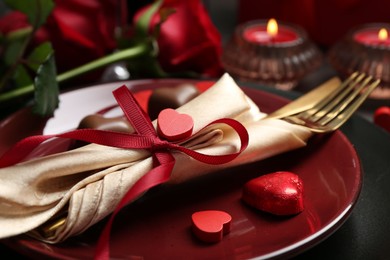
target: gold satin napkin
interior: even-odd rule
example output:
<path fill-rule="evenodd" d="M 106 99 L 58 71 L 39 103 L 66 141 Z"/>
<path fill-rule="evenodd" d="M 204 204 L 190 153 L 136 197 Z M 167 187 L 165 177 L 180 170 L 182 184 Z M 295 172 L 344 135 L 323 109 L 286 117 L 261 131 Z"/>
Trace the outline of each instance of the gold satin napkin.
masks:
<path fill-rule="evenodd" d="M 90 144 L 80 148 L 34 159 L 9 167 L 0 169 L 0 239 L 28 232 L 37 238 L 50 243 L 58 243 L 70 237 L 81 233 L 111 213 L 124 195 L 135 182 L 152 169 L 152 156 L 147 150 L 123 149 L 94 144 Z M 200 162 L 180 152 L 173 152 L 176 162 L 169 183 L 176 184 L 218 170 L 267 158 L 294 149 L 305 146 L 308 138 L 312 135 L 309 130 L 277 119 L 262 119 L 265 115 L 244 92 L 240 89 L 229 75 L 225 75 L 209 89 L 177 110 L 181 113 L 189 114 L 194 119 L 194 136 L 182 145 L 201 153 L 215 155 L 237 152 L 240 146 L 238 135 L 229 127 L 222 125 L 216 125 L 203 129 L 206 125 L 215 120 L 223 118 L 232 118 L 244 125 L 249 134 L 249 144 L 246 150 L 230 163 L 219 165 L 211 165 Z M 38 228 L 60 214 L 64 214 L 66 221 L 50 237 L 42 236 Z"/>

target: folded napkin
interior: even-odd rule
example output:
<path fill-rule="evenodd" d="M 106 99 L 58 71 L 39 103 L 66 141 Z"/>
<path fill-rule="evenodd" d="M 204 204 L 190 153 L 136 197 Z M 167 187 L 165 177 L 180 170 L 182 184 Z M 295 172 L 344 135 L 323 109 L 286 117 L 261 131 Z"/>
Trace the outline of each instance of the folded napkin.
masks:
<path fill-rule="evenodd" d="M 90 144 L 80 148 L 33 159 L 0 169 L 0 239 L 28 232 L 37 238 L 50 243 L 58 243 L 70 237 L 81 233 L 111 213 L 124 195 L 139 179 L 153 168 L 153 160 L 150 152 L 142 149 L 124 149 L 94 144 Z M 232 118 L 244 125 L 249 134 L 249 145 L 235 160 L 225 164 L 213 165 L 200 162 L 181 152 L 171 152 L 176 161 L 169 182 L 175 184 L 218 170 L 263 159 L 287 151 L 305 146 L 311 132 L 304 128 L 276 119 L 261 119 L 265 116 L 248 96 L 240 89 L 229 75 L 225 74 L 222 78 L 206 91 L 188 103 L 177 109 L 180 113 L 191 115 L 194 121 L 194 136 L 181 145 L 204 154 L 217 155 L 237 152 L 240 147 L 240 140 L 236 132 L 226 125 L 219 124 L 204 128 L 212 121 L 223 118 Z M 49 236 L 39 233 L 40 227 L 59 216 L 66 216 L 66 221 Z M 153 122 L 154 127 L 158 123 Z"/>

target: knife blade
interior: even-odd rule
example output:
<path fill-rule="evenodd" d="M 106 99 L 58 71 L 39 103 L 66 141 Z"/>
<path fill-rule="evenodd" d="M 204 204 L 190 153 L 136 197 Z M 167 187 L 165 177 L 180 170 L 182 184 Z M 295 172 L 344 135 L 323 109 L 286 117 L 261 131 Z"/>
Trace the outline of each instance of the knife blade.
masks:
<path fill-rule="evenodd" d="M 324 97 L 333 91 L 341 84 L 341 80 L 337 77 L 333 77 L 312 90 L 303 95 L 291 102 L 266 116 L 264 119 L 274 118 L 275 119 L 282 118 L 288 116 L 310 109 Z"/>

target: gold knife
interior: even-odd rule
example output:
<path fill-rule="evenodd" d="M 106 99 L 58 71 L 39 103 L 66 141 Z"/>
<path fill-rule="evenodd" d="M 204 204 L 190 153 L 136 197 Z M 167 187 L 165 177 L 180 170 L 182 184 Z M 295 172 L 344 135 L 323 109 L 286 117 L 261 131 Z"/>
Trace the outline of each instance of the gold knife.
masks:
<path fill-rule="evenodd" d="M 341 84 L 341 80 L 337 77 L 333 77 L 317 87 L 298 98 L 279 109 L 267 115 L 264 119 L 273 118 L 278 119 L 276 118 L 281 118 L 292 115 L 311 108 L 322 99 L 327 95 L 333 91 Z"/>

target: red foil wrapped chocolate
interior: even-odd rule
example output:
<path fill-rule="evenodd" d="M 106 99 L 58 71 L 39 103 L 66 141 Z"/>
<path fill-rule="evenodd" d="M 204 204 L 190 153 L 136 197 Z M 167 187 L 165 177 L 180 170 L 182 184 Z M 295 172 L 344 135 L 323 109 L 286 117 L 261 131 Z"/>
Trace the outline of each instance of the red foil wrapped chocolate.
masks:
<path fill-rule="evenodd" d="M 303 211 L 304 207 L 304 202 L 303 193 L 304 189 L 303 182 L 295 173 L 281 171 L 264 175 L 251 180 L 244 185 L 243 189 L 242 200 L 249 205 L 262 211 L 277 215 L 294 215 Z"/>

